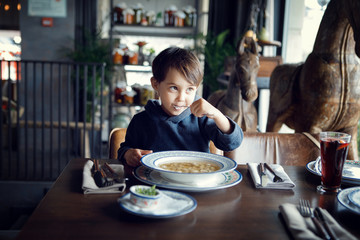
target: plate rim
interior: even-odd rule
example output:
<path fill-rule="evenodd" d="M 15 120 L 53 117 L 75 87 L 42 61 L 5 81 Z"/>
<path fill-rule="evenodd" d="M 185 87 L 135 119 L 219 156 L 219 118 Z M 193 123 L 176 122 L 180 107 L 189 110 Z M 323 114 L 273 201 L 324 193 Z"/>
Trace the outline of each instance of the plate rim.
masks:
<path fill-rule="evenodd" d="M 189 213 L 193 211 L 197 208 L 197 202 L 195 198 L 187 194 L 179 192 L 167 190 L 162 190 L 160 191 L 168 195 L 170 195 L 175 196 L 173 195 L 182 196 L 192 201 L 192 205 L 181 211 L 179 210 L 178 212 L 170 214 L 164 214 L 158 215 L 141 213 L 141 212 L 134 211 L 124 205 L 121 200 L 130 197 L 130 193 L 126 193 L 126 194 L 118 198 L 118 203 L 123 210 L 134 215 L 149 218 L 154 218 L 158 219 L 165 218 L 169 218 L 181 216 Z"/>
<path fill-rule="evenodd" d="M 141 164 L 150 169 L 160 172 L 164 172 L 168 173 L 172 171 L 163 170 L 156 168 L 155 168 L 150 165 L 145 161 L 150 161 L 154 162 L 162 158 L 161 155 L 169 155 L 164 157 L 169 157 L 172 155 L 188 156 L 190 157 L 194 155 L 199 155 L 202 157 L 206 158 L 206 157 L 210 160 L 214 161 L 218 159 L 223 159 L 224 161 L 220 161 L 221 164 L 224 165 L 223 162 L 226 160 L 230 163 L 228 168 L 221 170 L 216 171 L 216 173 L 222 173 L 230 171 L 236 169 L 237 165 L 236 161 L 230 158 L 216 154 L 204 152 L 195 151 L 179 150 L 172 150 L 168 151 L 161 151 L 148 154 L 144 156 L 140 159 Z M 199 174 L 197 173 L 177 173 L 180 174 Z M 214 174 L 214 172 L 210 172 L 208 173 L 201 173 L 204 174 Z"/>
<path fill-rule="evenodd" d="M 350 187 L 352 188 L 347 188 L 340 191 L 337 195 L 337 199 L 339 203 L 347 209 L 354 213 L 359 214 L 360 216 L 360 207 L 355 206 L 357 205 L 352 206 L 348 203 L 343 200 L 343 198 L 347 200 L 347 201 L 351 201 L 348 198 L 348 196 L 349 192 L 354 191 L 359 189 L 360 191 L 360 187 Z M 344 195 L 346 196 L 343 196 Z"/>
<path fill-rule="evenodd" d="M 310 165 L 315 165 L 316 161 L 321 157 L 319 157 L 314 160 L 307 163 L 306 165 L 306 169 L 313 174 L 314 174 L 321 177 L 321 173 L 318 172 L 310 167 Z M 342 182 L 347 183 L 359 183 L 360 185 L 360 178 L 356 178 L 352 177 L 342 176 Z M 346 160 L 346 162 L 344 162 L 348 164 L 349 165 L 358 165 L 360 168 L 359 161 L 355 161 L 356 163 L 357 164 L 353 164 L 349 162 L 354 160 Z"/>
<path fill-rule="evenodd" d="M 358 192 L 360 192 L 360 188 L 358 189 L 354 189 L 356 190 L 352 191 L 348 194 L 348 198 L 350 202 L 360 208 L 360 203 L 357 203 L 357 202 L 353 200 L 353 196 L 352 195 Z"/>
<path fill-rule="evenodd" d="M 243 180 L 243 176 L 242 175 L 239 171 L 235 169 L 228 172 L 222 173 L 217 173 L 225 176 L 225 180 L 227 178 L 225 175 L 230 172 L 237 174 L 238 178 L 233 182 L 230 184 L 225 184 L 220 186 L 210 187 L 189 186 L 185 184 L 183 186 L 179 186 L 168 184 L 160 184 L 156 182 L 148 180 L 142 179 L 138 174 L 139 169 L 144 168 L 145 170 L 152 171 L 156 171 L 152 169 L 148 168 L 144 166 L 137 166 L 133 171 L 133 176 L 138 180 L 144 183 L 152 185 L 157 184 L 155 185 L 161 188 L 184 191 L 189 192 L 200 192 L 211 191 L 215 190 L 222 189 L 234 186 L 241 182 Z"/>

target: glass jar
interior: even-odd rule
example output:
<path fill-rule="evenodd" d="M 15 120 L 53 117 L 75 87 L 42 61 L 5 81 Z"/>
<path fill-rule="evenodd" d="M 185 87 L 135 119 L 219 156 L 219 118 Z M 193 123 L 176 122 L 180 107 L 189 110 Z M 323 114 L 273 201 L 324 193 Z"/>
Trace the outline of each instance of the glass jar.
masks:
<path fill-rule="evenodd" d="M 189 5 L 185 7 L 184 6 L 183 10 L 185 14 L 185 18 L 184 25 L 188 27 L 194 27 L 196 24 L 196 9 Z"/>
<path fill-rule="evenodd" d="M 128 53 L 129 57 L 129 64 L 133 65 L 137 65 L 138 63 L 138 53 L 136 53 L 131 51 Z"/>
<path fill-rule="evenodd" d="M 133 6 L 134 15 L 133 24 L 139 25 L 139 23 L 140 25 L 143 17 L 143 5 L 141 3 L 137 3 L 137 4 Z"/>
<path fill-rule="evenodd" d="M 136 94 L 136 92 L 130 89 L 131 90 L 126 90 L 126 91 L 122 93 L 124 101 L 124 104 L 133 104 L 134 102 L 134 98 Z"/>
<path fill-rule="evenodd" d="M 154 91 L 151 85 L 146 85 L 141 88 L 141 95 L 140 99 L 141 101 L 141 105 L 146 105 L 148 100 L 153 99 L 154 97 Z"/>
<path fill-rule="evenodd" d="M 114 50 L 113 59 L 113 63 L 116 64 L 122 64 L 123 62 L 123 55 L 124 55 L 122 50 L 120 49 L 116 49 Z"/>
<path fill-rule="evenodd" d="M 164 14 L 164 25 L 167 26 L 174 26 L 174 18 L 175 18 L 174 14 L 177 10 L 177 7 L 175 5 L 171 5 L 169 8 L 165 9 Z"/>
<path fill-rule="evenodd" d="M 174 26 L 177 27 L 184 27 L 185 15 L 186 14 L 182 11 L 178 11 L 174 13 Z"/>
<path fill-rule="evenodd" d="M 129 8 L 128 8 L 126 9 L 125 9 L 123 13 L 124 15 L 124 24 L 133 24 L 134 20 L 134 14 L 135 14 L 133 10 Z"/>
<path fill-rule="evenodd" d="M 133 85 L 132 86 L 132 90 L 135 91 L 136 95 L 135 93 L 134 100 L 134 104 L 140 105 L 138 104 L 140 104 L 141 90 L 141 85 L 137 83 Z"/>
<path fill-rule="evenodd" d="M 123 24 L 124 22 L 124 18 L 123 11 L 127 8 L 126 3 L 119 3 L 121 4 L 117 4 L 114 9 L 114 23 L 119 24 Z"/>
<path fill-rule="evenodd" d="M 126 91 L 126 83 L 124 82 L 118 82 L 116 85 L 116 87 L 114 91 L 114 98 L 115 102 L 120 104 L 124 103 L 123 92 Z"/>
<path fill-rule="evenodd" d="M 146 19 L 149 26 L 154 25 L 155 23 L 155 12 L 153 11 L 148 11 L 146 14 Z"/>

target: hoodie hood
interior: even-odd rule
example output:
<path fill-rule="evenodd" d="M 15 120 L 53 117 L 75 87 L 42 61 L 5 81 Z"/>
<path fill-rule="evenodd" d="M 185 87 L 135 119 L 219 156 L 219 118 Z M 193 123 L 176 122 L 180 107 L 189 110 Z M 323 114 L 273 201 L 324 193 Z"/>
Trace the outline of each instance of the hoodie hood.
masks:
<path fill-rule="evenodd" d="M 154 119 L 154 120 L 158 119 L 164 121 L 170 121 L 174 123 L 178 123 L 187 117 L 191 115 L 191 112 L 189 107 L 185 109 L 182 113 L 176 116 L 170 116 L 162 109 L 161 104 L 159 100 L 149 100 L 146 105 L 145 109 L 150 118 Z M 201 98 L 200 97 L 196 95 L 194 101 L 195 101 Z"/>
<path fill-rule="evenodd" d="M 172 123 L 177 123 L 181 121 L 185 118 L 189 116 L 191 113 L 190 109 L 189 107 L 185 109 L 182 113 L 176 116 L 169 116 L 162 108 L 159 100 L 149 100 L 146 105 L 145 108 L 146 111 L 150 118 L 154 120 L 169 121 L 174 122 Z"/>

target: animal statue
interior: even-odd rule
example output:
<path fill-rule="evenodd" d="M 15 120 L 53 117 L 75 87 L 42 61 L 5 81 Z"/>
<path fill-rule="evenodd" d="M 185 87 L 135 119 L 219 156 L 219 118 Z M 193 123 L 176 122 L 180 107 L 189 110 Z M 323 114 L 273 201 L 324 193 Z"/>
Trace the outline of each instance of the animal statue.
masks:
<path fill-rule="evenodd" d="M 257 131 L 257 112 L 252 102 L 258 98 L 258 91 L 256 78 L 260 65 L 259 66 L 258 48 L 257 44 L 253 37 L 249 37 L 245 35 L 239 42 L 237 48 L 237 54 L 235 64 L 230 75 L 228 86 L 226 90 L 219 90 L 210 95 L 208 99 L 209 102 L 216 107 L 224 114 L 228 116 L 240 125 L 244 131 Z"/>
<path fill-rule="evenodd" d="M 318 133 L 322 131 L 333 131 L 344 132 L 352 135 L 348 159 L 358 159 L 357 148 L 357 127 L 360 115 L 360 14 L 360 0 L 332 0 L 328 5 L 321 22 L 314 45 L 313 50 L 309 55 L 304 63 L 298 64 L 286 64 L 276 67 L 272 73 L 270 80 L 270 101 L 267 127 L 266 132 L 278 132 L 283 123 L 298 132 Z"/>

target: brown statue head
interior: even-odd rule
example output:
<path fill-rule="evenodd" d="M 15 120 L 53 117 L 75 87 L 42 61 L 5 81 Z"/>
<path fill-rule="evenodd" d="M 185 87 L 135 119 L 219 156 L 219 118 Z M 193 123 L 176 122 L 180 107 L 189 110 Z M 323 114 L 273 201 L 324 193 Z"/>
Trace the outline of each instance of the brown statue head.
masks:
<path fill-rule="evenodd" d="M 251 102 L 255 100 L 258 96 L 258 92 L 256 79 L 258 71 L 260 66 L 259 61 L 258 52 L 257 48 L 258 48 L 257 44 L 253 37 L 244 36 L 239 42 L 237 48 L 238 53 L 237 54 L 235 66 L 236 77 L 239 85 L 241 89 L 242 98 L 246 101 Z"/>

